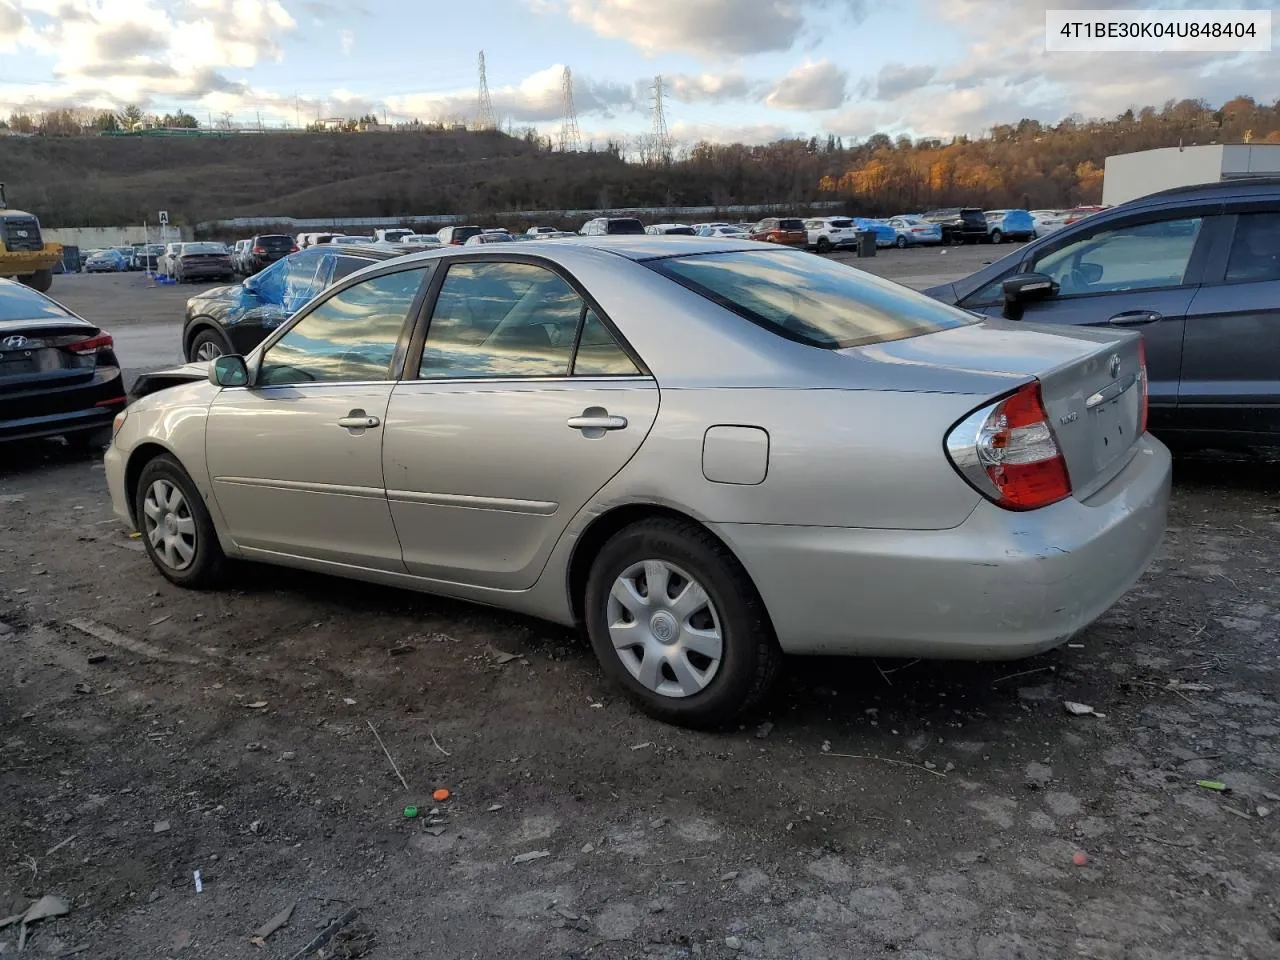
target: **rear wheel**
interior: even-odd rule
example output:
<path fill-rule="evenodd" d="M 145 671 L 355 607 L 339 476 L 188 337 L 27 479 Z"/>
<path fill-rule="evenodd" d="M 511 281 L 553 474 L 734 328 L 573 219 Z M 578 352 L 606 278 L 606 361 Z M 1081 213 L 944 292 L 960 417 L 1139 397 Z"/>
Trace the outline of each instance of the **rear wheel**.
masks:
<path fill-rule="evenodd" d="M 684 520 L 654 519 L 629 526 L 608 541 L 594 561 L 587 582 L 584 607 L 588 633 L 602 668 L 644 712 L 665 721 L 689 727 L 713 727 L 725 724 L 760 701 L 771 688 L 781 667 L 781 656 L 764 605 L 744 569 L 722 544 L 699 526 Z"/>
<path fill-rule="evenodd" d="M 134 497 L 135 518 L 147 553 L 160 573 L 176 585 L 198 589 L 216 585 L 225 574 L 226 560 L 217 539 L 212 520 L 192 480 L 176 459 L 164 453 L 148 462 L 142 470 Z"/>
<path fill-rule="evenodd" d="M 908 245 L 908 241 L 906 237 L 901 235 L 897 237 L 895 242 L 897 247 L 900 249 L 905 249 Z"/>
<path fill-rule="evenodd" d="M 990 237 L 992 244 L 999 244 L 1003 243 L 1005 238 L 1003 232 L 998 228 L 991 231 Z"/>
<path fill-rule="evenodd" d="M 820 237 L 817 242 L 816 247 L 818 252 L 823 254 L 827 253 L 832 249 L 832 245 L 830 241 L 827 237 Z"/>

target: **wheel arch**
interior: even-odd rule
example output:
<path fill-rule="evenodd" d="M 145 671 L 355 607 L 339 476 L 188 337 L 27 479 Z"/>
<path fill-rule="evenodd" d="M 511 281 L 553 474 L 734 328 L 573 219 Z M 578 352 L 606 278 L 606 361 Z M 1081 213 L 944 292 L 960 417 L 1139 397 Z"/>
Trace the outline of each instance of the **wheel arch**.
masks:
<path fill-rule="evenodd" d="M 204 331 L 211 331 L 218 335 L 226 347 L 231 347 L 229 338 L 225 331 L 213 320 L 199 315 L 188 325 L 183 335 L 183 353 L 184 361 L 189 357 L 192 344 L 197 336 Z"/>
<path fill-rule="evenodd" d="M 124 483 L 127 506 L 130 516 L 136 527 L 135 505 L 137 488 L 140 477 L 147 464 L 159 456 L 168 455 L 177 459 L 177 455 L 171 449 L 160 443 L 153 440 L 147 440 L 134 447 L 129 453 L 125 468 Z"/>
<path fill-rule="evenodd" d="M 713 538 L 738 565 L 763 603 L 763 597 L 742 560 L 728 543 L 698 518 L 675 508 L 653 503 L 630 503 L 616 506 L 595 517 L 579 535 L 573 547 L 567 567 L 567 582 L 568 598 L 574 624 L 580 628 L 585 626 L 585 595 L 587 582 L 593 562 L 608 541 L 616 534 L 627 527 L 639 522 L 652 519 L 676 520 L 696 525 Z"/>

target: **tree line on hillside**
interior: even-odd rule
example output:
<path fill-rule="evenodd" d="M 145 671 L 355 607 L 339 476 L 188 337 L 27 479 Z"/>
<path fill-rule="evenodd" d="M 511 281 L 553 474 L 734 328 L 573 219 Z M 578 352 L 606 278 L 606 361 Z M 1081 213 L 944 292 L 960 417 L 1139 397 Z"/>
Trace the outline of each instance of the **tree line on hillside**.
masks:
<path fill-rule="evenodd" d="M 143 112 L 137 105 L 127 105 L 119 111 L 72 108 L 61 108 L 36 113 L 12 112 L 7 121 L 0 119 L 0 130 L 6 129 L 20 134 L 59 137 L 92 135 L 108 132 L 166 128 L 197 129 L 201 126 L 195 117 L 181 110 L 161 115 Z"/>
<path fill-rule="evenodd" d="M 841 200 L 847 213 L 877 216 L 938 206 L 1063 207 L 1100 200 L 1104 157 L 1148 148 L 1226 142 L 1280 143 L 1280 104 L 1265 105 L 1240 95 L 1216 108 L 1201 100 L 1182 100 L 1126 112 L 1108 120 L 1070 116 L 1053 125 L 1030 119 L 994 126 L 981 137 L 923 138 L 877 134 L 851 145 L 837 136 L 785 139 L 766 144 L 657 144 L 650 138 L 594 144 L 571 154 L 558 153 L 551 139 L 532 128 L 503 132 L 444 129 L 435 124 L 401 124 L 396 132 L 434 134 L 433 146 L 388 132 L 389 140 L 342 136 L 312 148 L 273 146 L 270 136 L 223 141 L 216 153 L 227 172 L 246 162 L 258 170 L 267 154 L 296 158 L 270 167 L 272 179 L 256 189 L 254 177 L 240 176 L 236 194 L 184 177 L 182 193 L 164 198 L 173 216 L 192 221 L 238 215 L 339 216 L 493 212 L 520 209 L 600 209 L 641 206 L 720 206 Z M 189 113 L 150 117 L 134 106 L 117 113 L 69 110 L 10 117 L 9 128 L 50 138 L 25 142 L 49 145 L 40 163 L 27 157 L 28 193 L 40 192 L 50 214 L 96 221 L 141 204 L 137 217 L 155 205 L 152 186 L 113 181 L 142 147 L 136 142 L 118 143 L 106 154 L 78 135 L 87 130 L 126 130 L 148 125 L 199 126 Z M 155 146 L 149 157 L 175 176 L 192 163 L 209 162 L 206 148 L 194 154 L 175 143 Z M 304 166 L 299 158 L 338 150 L 345 159 L 336 166 Z M 324 186 L 337 170 L 348 178 L 339 193 Z M 377 122 L 370 116 L 353 120 L 356 126 Z M 129 199 L 141 190 L 148 195 L 145 202 Z"/>

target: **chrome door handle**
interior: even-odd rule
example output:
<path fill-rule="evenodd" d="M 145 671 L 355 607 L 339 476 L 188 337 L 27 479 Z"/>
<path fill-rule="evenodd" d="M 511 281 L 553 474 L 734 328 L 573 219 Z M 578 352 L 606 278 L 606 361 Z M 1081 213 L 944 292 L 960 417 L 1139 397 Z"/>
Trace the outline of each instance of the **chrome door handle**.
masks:
<path fill-rule="evenodd" d="M 583 416 L 568 417 L 567 424 L 570 428 L 582 430 L 618 430 L 625 429 L 629 424 L 625 417 L 608 415 L 596 416 Z"/>
<path fill-rule="evenodd" d="M 1162 317 L 1161 313 L 1145 310 L 1138 310 L 1120 313 L 1109 318 L 1107 323 L 1118 326 L 1130 326 L 1143 325 L 1159 321 Z"/>
<path fill-rule="evenodd" d="M 362 429 L 375 428 L 379 426 L 380 422 L 379 418 L 372 416 L 349 416 L 338 419 L 337 424 L 340 426 L 349 429 Z"/>

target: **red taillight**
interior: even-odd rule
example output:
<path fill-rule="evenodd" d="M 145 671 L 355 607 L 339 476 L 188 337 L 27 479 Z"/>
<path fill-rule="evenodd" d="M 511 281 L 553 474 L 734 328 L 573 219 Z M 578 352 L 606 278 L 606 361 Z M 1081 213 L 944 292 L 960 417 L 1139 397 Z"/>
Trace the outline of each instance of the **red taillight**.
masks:
<path fill-rule="evenodd" d="M 267 253 L 266 247 L 258 246 L 254 246 L 251 251 L 252 253 L 257 254 L 263 254 Z"/>
<path fill-rule="evenodd" d="M 290 252 L 293 253 L 299 252 L 299 245 L 295 244 L 291 246 Z"/>
<path fill-rule="evenodd" d="M 96 336 L 80 341 L 65 345 L 64 350 L 80 355 L 86 355 L 113 347 L 113 338 L 108 334 L 102 333 Z"/>
<path fill-rule="evenodd" d="M 1033 381 L 1001 401 L 975 412 L 955 427 L 947 437 L 947 448 L 953 464 L 972 485 L 999 506 L 1012 510 L 1033 510 L 1059 501 L 1071 495 L 1071 486 L 1065 462 L 1052 430 L 1042 400 L 1039 381 Z"/>
<path fill-rule="evenodd" d="M 1149 390 L 1145 346 L 1145 339 L 1139 341 L 1138 349 L 1139 365 L 1138 375 L 1141 381 L 1141 406 L 1139 435 L 1144 434 L 1147 430 L 1149 407 Z"/>

